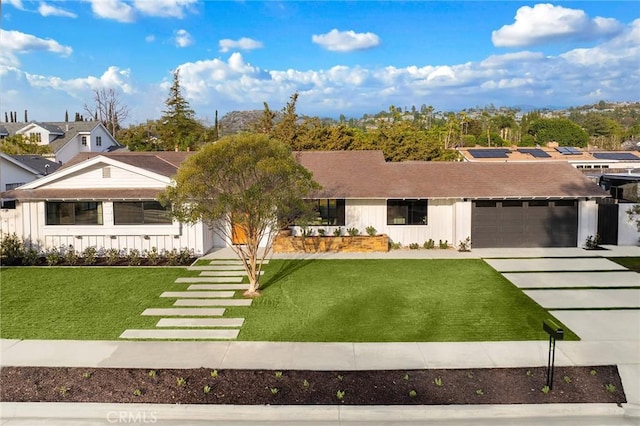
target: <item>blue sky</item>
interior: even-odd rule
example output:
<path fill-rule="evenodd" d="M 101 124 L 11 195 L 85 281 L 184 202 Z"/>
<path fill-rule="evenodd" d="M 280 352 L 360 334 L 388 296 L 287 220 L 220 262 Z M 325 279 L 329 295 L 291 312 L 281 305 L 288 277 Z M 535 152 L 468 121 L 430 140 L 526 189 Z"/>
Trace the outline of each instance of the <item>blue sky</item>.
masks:
<path fill-rule="evenodd" d="M 287 1 L 107 0 L 2 0 L 0 16 L 0 113 L 17 110 L 20 121 L 26 108 L 32 121 L 62 121 L 66 109 L 71 117 L 92 103 L 94 90 L 114 88 L 130 110 L 128 124 L 161 117 L 173 70 L 180 69 L 182 91 L 199 118 L 211 122 L 217 109 L 220 116 L 234 110 L 262 109 L 265 101 L 273 110 L 282 108 L 292 93 L 299 92 L 298 113 L 313 115 L 358 117 L 394 106 L 429 105 L 444 111 L 489 105 L 576 106 L 601 101 L 640 101 L 640 1 L 540 2 L 498 1 L 327 1 L 321 2 Z"/>

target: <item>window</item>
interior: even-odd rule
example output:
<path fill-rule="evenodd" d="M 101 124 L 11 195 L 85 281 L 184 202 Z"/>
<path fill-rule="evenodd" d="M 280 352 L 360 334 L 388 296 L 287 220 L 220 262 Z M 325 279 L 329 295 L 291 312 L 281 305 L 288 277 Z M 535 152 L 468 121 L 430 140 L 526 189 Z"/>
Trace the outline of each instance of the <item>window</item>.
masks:
<path fill-rule="evenodd" d="M 10 190 L 14 189 L 20 186 L 25 184 L 25 182 L 19 182 L 17 183 L 9 183 L 5 185 L 7 191 Z"/>
<path fill-rule="evenodd" d="M 309 201 L 312 205 L 316 215 L 314 221 L 313 219 L 311 225 L 318 225 L 341 226 L 345 225 L 345 199 L 318 199 Z"/>
<path fill-rule="evenodd" d="M 103 225 L 102 202 L 46 202 L 45 208 L 46 210 L 46 225 Z"/>
<path fill-rule="evenodd" d="M 30 139 L 34 142 L 38 143 L 38 144 L 42 142 L 42 136 L 40 132 L 35 132 L 30 134 Z"/>
<path fill-rule="evenodd" d="M 81 142 L 83 146 L 87 146 L 87 138 L 86 136 L 82 136 L 81 138 Z"/>
<path fill-rule="evenodd" d="M 96 146 L 101 146 L 102 144 L 101 136 L 96 136 Z"/>
<path fill-rule="evenodd" d="M 156 201 L 144 201 L 140 202 L 113 202 L 114 214 L 114 225 L 120 225 L 158 224 L 172 224 L 172 220 L 169 206 L 165 207 Z"/>
<path fill-rule="evenodd" d="M 392 200 L 387 200 L 387 225 L 427 225 L 427 200 Z"/>
<path fill-rule="evenodd" d="M 6 200 L 1 202 L 1 206 L 0 207 L 3 209 L 16 209 L 16 200 Z"/>

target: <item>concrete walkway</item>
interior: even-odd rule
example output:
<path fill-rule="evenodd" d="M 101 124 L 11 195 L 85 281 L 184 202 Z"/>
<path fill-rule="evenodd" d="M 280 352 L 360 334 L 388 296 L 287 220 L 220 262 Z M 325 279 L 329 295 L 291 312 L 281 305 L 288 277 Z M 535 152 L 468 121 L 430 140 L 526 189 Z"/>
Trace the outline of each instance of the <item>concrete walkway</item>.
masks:
<path fill-rule="evenodd" d="M 371 406 L 354 407 L 332 406 L 190 406 L 135 404 L 92 404 L 0 403 L 0 425 L 84 425 L 112 424 L 123 414 L 125 423 L 142 422 L 175 425 L 193 424 L 256 425 L 320 424 L 325 425 L 407 425 L 416 424 L 443 425 L 521 425 L 532 424 L 603 425 L 640 425 L 640 327 L 635 318 L 640 311 L 636 309 L 606 314 L 611 311 L 553 311 L 554 315 L 584 338 L 580 342 L 557 342 L 556 365 L 618 365 L 628 403 L 619 408 L 613 404 L 546 404 L 542 406 Z M 38 366 L 154 368 L 242 368 L 334 370 L 511 367 L 546 366 L 548 341 L 423 343 L 325 343 L 210 341 L 40 341 L 0 340 L 0 366 Z M 578 249 L 478 249 L 468 253 L 459 253 L 454 250 L 398 250 L 387 253 L 367 254 L 330 254 L 278 255 L 271 258 L 295 258 L 314 259 L 393 258 L 430 259 L 445 258 L 526 259 L 534 257 L 553 258 L 590 258 L 602 267 L 600 257 L 640 256 L 639 247 L 612 247 L 607 252 Z M 211 259 L 234 259 L 235 255 L 228 248 L 206 255 Z M 522 274 L 521 265 L 512 262 L 507 269 Z M 214 290 L 209 287 L 197 287 L 192 290 Z M 616 268 L 614 273 L 627 273 Z"/>

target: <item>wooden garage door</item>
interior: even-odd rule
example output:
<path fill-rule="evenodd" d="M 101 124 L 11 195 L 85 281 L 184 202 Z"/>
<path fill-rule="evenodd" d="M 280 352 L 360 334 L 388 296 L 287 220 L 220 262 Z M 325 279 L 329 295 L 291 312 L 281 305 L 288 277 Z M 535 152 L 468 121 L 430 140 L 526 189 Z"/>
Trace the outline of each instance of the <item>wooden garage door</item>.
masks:
<path fill-rule="evenodd" d="M 477 248 L 502 247 L 576 247 L 578 222 L 577 204 L 576 200 L 478 200 L 473 202 L 472 217 L 472 247 Z"/>

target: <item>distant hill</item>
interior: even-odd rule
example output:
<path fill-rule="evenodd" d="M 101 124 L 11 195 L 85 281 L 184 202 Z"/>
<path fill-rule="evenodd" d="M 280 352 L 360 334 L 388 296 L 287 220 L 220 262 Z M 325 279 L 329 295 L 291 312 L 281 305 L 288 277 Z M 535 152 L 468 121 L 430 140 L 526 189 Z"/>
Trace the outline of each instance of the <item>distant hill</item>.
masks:
<path fill-rule="evenodd" d="M 220 136 L 235 134 L 244 131 L 249 131 L 254 123 L 259 120 L 264 111 L 262 110 L 248 110 L 246 111 L 232 111 L 224 115 L 219 121 L 219 132 Z M 276 111 L 276 122 L 280 114 Z"/>

